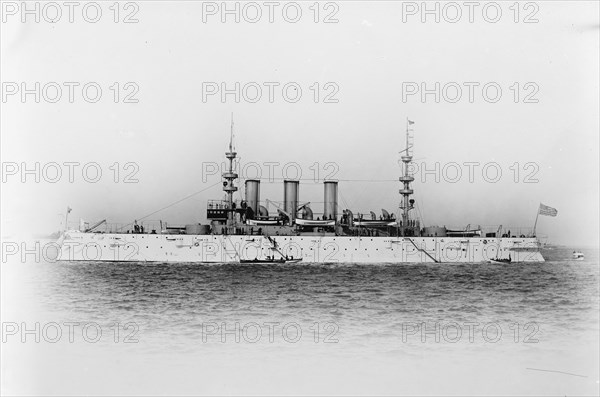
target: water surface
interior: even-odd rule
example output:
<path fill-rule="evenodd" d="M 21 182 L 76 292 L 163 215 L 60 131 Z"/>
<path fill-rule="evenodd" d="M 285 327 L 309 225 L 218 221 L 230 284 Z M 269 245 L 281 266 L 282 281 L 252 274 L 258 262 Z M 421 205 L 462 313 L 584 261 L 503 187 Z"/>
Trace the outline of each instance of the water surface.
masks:
<path fill-rule="evenodd" d="M 2 321 L 19 324 L 19 334 L 6 336 L 3 345 L 3 391 L 15 394 L 242 394 L 445 394 L 456 395 L 486 394 L 598 394 L 599 279 L 597 250 L 586 250 L 586 261 L 571 261 L 571 248 L 544 251 L 547 262 L 536 264 L 415 264 L 404 265 L 310 264 L 279 265 L 233 264 L 204 265 L 153 263 L 4 263 L 2 269 Z M 29 335 L 22 342 L 22 323 L 34 329 L 39 321 L 39 344 Z M 66 322 L 78 323 L 70 342 Z M 57 323 L 64 334 L 54 339 L 53 326 Z M 87 328 L 87 340 L 82 333 L 83 325 L 94 324 Z M 95 330 L 100 329 L 103 334 L 95 341 Z"/>

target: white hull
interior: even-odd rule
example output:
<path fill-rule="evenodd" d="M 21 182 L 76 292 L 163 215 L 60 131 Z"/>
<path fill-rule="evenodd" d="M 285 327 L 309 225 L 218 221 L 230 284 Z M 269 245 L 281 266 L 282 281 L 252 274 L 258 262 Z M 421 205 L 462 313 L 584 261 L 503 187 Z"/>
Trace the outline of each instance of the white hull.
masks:
<path fill-rule="evenodd" d="M 363 237 L 337 236 L 305 236 L 270 236 L 277 241 L 279 250 L 290 257 L 300 258 L 307 263 L 412 263 L 423 262 L 464 263 L 487 262 L 500 258 L 511 258 L 512 262 L 544 262 L 539 249 L 539 243 L 536 238 L 494 238 L 488 239 L 480 237 L 467 238 L 451 237 Z M 88 233 L 69 231 L 59 241 L 61 246 L 59 260 L 66 261 L 187 262 L 200 263 L 219 263 L 238 262 L 242 259 L 264 258 L 268 255 L 280 256 L 266 237 L 245 235 L 175 235 Z"/>

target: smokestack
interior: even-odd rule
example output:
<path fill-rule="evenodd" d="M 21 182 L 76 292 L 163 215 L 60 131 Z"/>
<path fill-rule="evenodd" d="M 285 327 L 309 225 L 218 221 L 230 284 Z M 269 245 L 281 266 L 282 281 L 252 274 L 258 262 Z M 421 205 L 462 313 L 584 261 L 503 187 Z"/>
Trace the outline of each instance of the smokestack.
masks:
<path fill-rule="evenodd" d="M 254 212 L 254 214 L 258 214 L 259 205 L 260 199 L 260 180 L 246 180 L 245 185 L 245 200 L 247 204 Z"/>
<path fill-rule="evenodd" d="M 299 197 L 299 181 L 293 180 L 284 180 L 284 211 L 292 215 L 291 221 L 297 217 L 297 212 Z"/>
<path fill-rule="evenodd" d="M 329 219 L 330 217 L 335 220 L 337 220 L 337 201 L 338 181 L 324 181 L 324 219 Z"/>

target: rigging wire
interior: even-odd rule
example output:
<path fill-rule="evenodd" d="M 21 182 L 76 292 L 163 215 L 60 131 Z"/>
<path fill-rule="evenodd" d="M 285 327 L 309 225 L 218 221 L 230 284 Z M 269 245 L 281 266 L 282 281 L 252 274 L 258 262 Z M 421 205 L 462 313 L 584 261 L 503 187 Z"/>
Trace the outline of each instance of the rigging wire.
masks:
<path fill-rule="evenodd" d="M 420 210 L 421 205 L 417 200 L 416 202 L 416 208 L 423 227 L 425 226 L 425 221 L 422 215 L 421 208 Z"/>
<path fill-rule="evenodd" d="M 351 207 L 349 206 L 347 201 L 343 195 L 342 195 L 341 191 L 338 191 L 340 197 L 342 202 L 343 202 L 343 204 L 346 208 L 347 209 Z"/>
<path fill-rule="evenodd" d="M 143 220 L 157 213 L 169 208 L 186 200 L 201 193 L 214 187 L 222 183 L 220 181 L 203 189 L 193 193 L 168 205 L 161 208 L 155 211 L 140 218 L 135 219 L 137 220 Z M 124 225 L 116 230 L 120 230 L 131 225 L 133 225 L 133 223 L 129 223 L 129 224 Z"/>

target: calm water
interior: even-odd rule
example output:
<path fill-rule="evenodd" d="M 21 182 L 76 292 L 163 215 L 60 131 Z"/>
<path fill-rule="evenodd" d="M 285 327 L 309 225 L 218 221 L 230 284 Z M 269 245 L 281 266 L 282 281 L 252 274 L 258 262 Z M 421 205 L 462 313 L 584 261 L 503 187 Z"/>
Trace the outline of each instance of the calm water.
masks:
<path fill-rule="evenodd" d="M 3 392 L 19 394 L 222 394 L 314 394 L 334 392 L 348 394 L 559 394 L 598 395 L 599 280 L 598 251 L 585 249 L 586 261 L 571 261 L 571 248 L 544 251 L 547 262 L 539 264 L 515 264 L 311 265 L 227 265 L 76 263 L 5 263 L 2 269 L 2 319 L 5 329 L 14 323 L 19 327 L 15 335 L 3 334 Z M 70 342 L 67 322 L 77 322 Z M 34 331 L 23 336 L 23 323 Z"/>

